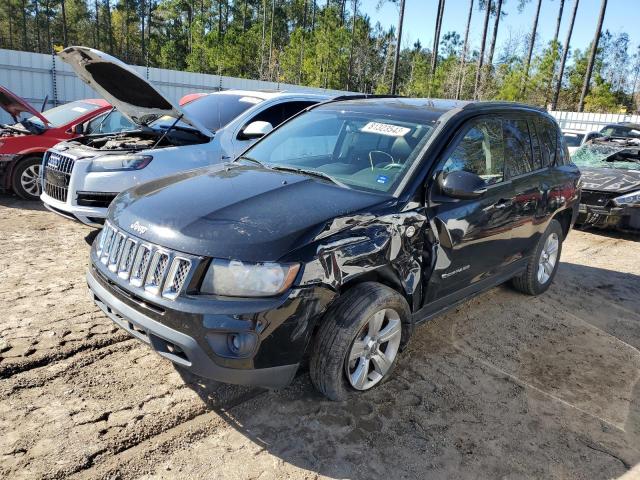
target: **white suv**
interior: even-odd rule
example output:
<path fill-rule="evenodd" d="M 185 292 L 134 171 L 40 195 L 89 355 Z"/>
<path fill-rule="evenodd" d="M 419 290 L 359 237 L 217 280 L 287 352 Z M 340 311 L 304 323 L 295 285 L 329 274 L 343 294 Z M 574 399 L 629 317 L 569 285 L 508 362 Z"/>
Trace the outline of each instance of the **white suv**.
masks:
<path fill-rule="evenodd" d="M 115 134 L 92 134 L 56 145 L 45 154 L 43 161 L 43 191 L 41 198 L 47 208 L 66 217 L 79 220 L 87 225 L 100 226 L 106 216 L 108 206 L 118 193 L 135 185 L 186 170 L 204 167 L 233 159 L 254 142 L 285 120 L 308 107 L 330 98 L 315 94 L 278 92 L 229 90 L 203 95 L 181 107 L 175 106 L 139 74 L 117 59 L 97 50 L 84 47 L 69 47 L 59 54 L 63 60 L 71 65 L 79 77 L 99 93 L 123 115 L 137 125 L 135 129 Z M 85 131 L 100 131 L 97 125 L 87 125 Z"/>

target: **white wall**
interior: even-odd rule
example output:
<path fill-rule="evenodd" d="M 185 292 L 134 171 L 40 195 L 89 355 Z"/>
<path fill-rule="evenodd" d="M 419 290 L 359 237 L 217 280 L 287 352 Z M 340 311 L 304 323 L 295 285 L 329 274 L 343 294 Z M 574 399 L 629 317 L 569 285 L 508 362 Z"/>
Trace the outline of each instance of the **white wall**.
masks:
<path fill-rule="evenodd" d="M 640 123 L 640 115 L 612 114 L 607 114 L 580 112 L 573 112 L 551 111 L 550 114 L 555 117 L 562 129 L 571 129 L 591 131 L 598 131 L 608 124 L 622 122 L 629 122 Z"/>
<path fill-rule="evenodd" d="M 30 102 L 39 110 L 48 94 L 47 108 L 51 108 L 55 101 L 59 104 L 81 99 L 99 97 L 96 93 L 79 79 L 68 65 L 56 57 L 49 55 L 0 49 L 0 84 Z M 313 92 L 318 92 L 338 95 L 349 92 L 335 90 L 314 88 L 287 84 L 214 75 L 135 66 L 137 70 L 175 103 L 186 93 L 215 91 L 220 88 L 227 89 L 262 89 Z M 0 111 L 0 123 L 9 122 L 10 118 L 4 111 Z"/>

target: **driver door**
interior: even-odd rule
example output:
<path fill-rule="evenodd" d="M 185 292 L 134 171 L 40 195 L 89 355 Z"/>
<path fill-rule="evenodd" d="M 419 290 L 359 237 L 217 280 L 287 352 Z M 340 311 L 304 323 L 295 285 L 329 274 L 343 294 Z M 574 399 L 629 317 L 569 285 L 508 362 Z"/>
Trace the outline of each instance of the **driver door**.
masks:
<path fill-rule="evenodd" d="M 436 176 L 429 190 L 428 214 L 438 242 L 436 266 L 430 276 L 424 298 L 428 303 L 458 295 L 466 296 L 467 288 L 473 289 L 475 284 L 496 274 L 508 262 L 511 231 L 513 224 L 514 192 L 511 182 L 504 178 L 505 155 L 502 120 L 495 116 L 474 118 L 463 126 L 460 132 L 444 153 L 436 170 Z M 452 198 L 443 194 L 436 178 L 458 170 L 474 173 L 486 181 L 486 193 L 471 199 Z"/>

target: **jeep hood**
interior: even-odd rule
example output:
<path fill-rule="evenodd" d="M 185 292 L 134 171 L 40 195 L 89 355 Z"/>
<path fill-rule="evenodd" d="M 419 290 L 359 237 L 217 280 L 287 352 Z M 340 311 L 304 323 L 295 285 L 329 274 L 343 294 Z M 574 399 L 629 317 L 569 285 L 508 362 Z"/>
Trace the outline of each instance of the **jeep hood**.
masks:
<path fill-rule="evenodd" d="M 206 136 L 213 137 L 213 133 L 198 121 L 187 116 L 179 107 L 174 105 L 158 90 L 132 68 L 119 60 L 105 53 L 98 50 L 80 46 L 71 46 L 57 54 L 72 67 L 77 75 L 120 112 L 135 124 L 142 125 L 166 115 L 176 118 L 181 116 L 181 121 L 196 129 Z"/>
<path fill-rule="evenodd" d="M 115 199 L 110 208 L 109 220 L 120 228 L 147 241 L 190 254 L 254 262 L 279 260 L 288 253 L 312 242 L 334 218 L 357 212 L 390 201 L 391 197 L 344 188 L 306 176 L 258 167 L 232 164 L 215 166 L 207 169 L 193 170 L 147 183 L 124 192 Z M 136 231 L 131 227 L 137 222 Z"/>
<path fill-rule="evenodd" d="M 4 87 L 0 86 L 0 107 L 8 113 L 17 122 L 19 116 L 23 113 L 27 113 L 31 116 L 32 115 L 40 119 L 44 125 L 48 125 L 49 123 L 47 119 L 38 111 L 25 100 Z"/>

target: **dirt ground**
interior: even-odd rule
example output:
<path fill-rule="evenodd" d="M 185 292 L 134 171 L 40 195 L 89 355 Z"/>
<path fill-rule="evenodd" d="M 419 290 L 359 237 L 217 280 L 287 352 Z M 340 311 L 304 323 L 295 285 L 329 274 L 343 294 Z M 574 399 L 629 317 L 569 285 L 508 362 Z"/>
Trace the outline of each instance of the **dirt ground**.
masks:
<path fill-rule="evenodd" d="M 180 374 L 172 365 L 114 327 L 89 299 L 84 277 L 93 230 L 47 213 L 38 205 L 0 195 L 0 477 L 11 478 L 219 478 L 223 479 L 348 478 L 386 479 L 441 478 L 577 478 L 581 479 L 640 478 L 640 470 L 628 471 L 640 462 L 640 238 L 574 230 L 566 241 L 558 277 L 548 292 L 537 298 L 524 297 L 505 286 L 490 291 L 417 329 L 409 348 L 402 354 L 394 379 L 379 388 L 341 404 L 324 401 L 313 389 L 306 374 L 299 375 L 291 387 L 274 392 L 223 385 Z"/>

